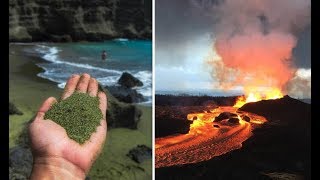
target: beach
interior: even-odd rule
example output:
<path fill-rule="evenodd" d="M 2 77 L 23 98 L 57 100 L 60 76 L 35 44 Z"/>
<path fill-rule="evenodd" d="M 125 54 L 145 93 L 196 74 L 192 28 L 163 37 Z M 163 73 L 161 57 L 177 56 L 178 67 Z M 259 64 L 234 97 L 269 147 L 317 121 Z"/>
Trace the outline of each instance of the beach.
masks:
<path fill-rule="evenodd" d="M 51 96 L 59 98 L 63 90 L 57 86 L 57 83 L 37 76 L 37 74 L 45 71 L 35 64 L 43 61 L 39 56 L 27 54 L 21 50 L 29 45 L 9 44 L 9 101 L 13 103 L 17 108 L 23 112 L 23 115 L 9 115 L 9 148 L 16 146 L 16 141 L 23 128 L 25 123 L 31 120 L 44 100 Z M 152 147 L 152 106 L 137 105 L 143 113 L 137 130 L 122 128 L 117 128 L 108 130 L 106 143 L 102 153 L 95 163 L 88 175 L 92 179 L 150 179 L 152 175 L 152 160 L 149 159 L 140 164 L 136 163 L 128 157 L 126 155 L 130 150 L 140 144 L 143 144 L 149 147 Z"/>

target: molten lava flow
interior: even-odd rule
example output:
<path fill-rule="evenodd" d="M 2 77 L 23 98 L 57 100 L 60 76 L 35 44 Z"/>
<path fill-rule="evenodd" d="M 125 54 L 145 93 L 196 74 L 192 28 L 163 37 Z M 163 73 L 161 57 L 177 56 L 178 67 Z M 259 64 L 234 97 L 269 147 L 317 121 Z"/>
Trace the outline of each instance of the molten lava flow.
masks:
<path fill-rule="evenodd" d="M 192 113 L 187 115 L 187 119 L 194 122 L 190 125 L 190 129 L 187 134 L 175 135 L 160 138 L 156 138 L 155 143 L 155 164 L 156 168 L 177 165 L 193 163 L 204 161 L 242 147 L 241 143 L 250 137 L 252 129 L 267 121 L 265 118 L 251 113 L 238 111 L 238 108 L 228 106 L 230 107 L 219 107 L 213 110 L 199 113 Z M 221 112 L 228 112 L 236 114 L 239 120 L 239 124 L 231 124 L 227 119 L 217 122 L 213 121 Z M 250 122 L 247 122 L 242 119 L 243 115 L 250 118 Z"/>
<path fill-rule="evenodd" d="M 282 92 L 277 88 L 272 88 L 264 92 L 249 92 L 247 96 L 240 96 L 237 100 L 234 106 L 233 107 L 241 108 L 244 104 L 251 102 L 256 102 L 261 100 L 276 99 L 282 98 L 283 96 Z"/>
<path fill-rule="evenodd" d="M 209 130 L 210 132 L 210 129 L 212 125 L 212 115 L 210 114 L 216 111 L 212 110 L 211 113 L 197 113 L 188 114 L 187 117 L 187 119 L 192 121 L 194 122 L 190 125 L 190 129 L 188 133 L 189 134 L 193 135 L 200 134 L 204 133 Z M 197 119 L 195 120 L 192 119 L 195 117 L 197 117 Z M 209 129 L 208 128 L 209 126 Z"/>

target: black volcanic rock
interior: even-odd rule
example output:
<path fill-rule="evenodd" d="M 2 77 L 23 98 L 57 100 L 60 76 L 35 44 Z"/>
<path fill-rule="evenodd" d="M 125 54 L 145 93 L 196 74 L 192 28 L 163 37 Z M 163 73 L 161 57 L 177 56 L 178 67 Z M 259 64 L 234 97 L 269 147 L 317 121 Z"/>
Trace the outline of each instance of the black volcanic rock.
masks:
<path fill-rule="evenodd" d="M 216 124 L 214 124 L 213 127 L 220 128 L 220 126 Z"/>
<path fill-rule="evenodd" d="M 212 109 L 216 108 L 218 106 L 233 106 L 237 100 L 238 96 L 222 97 L 223 96 L 215 97 L 205 95 L 203 96 L 173 95 L 168 95 L 156 94 L 155 97 L 155 101 L 157 106 L 206 106 L 201 110 L 205 110 L 209 108 Z"/>
<path fill-rule="evenodd" d="M 306 126 L 310 126 L 310 120 L 307 120 L 311 113 L 311 105 L 292 98 L 287 95 L 282 98 L 273 100 L 264 100 L 252 103 L 248 103 L 242 106 L 239 110 L 244 111 L 251 112 L 265 117 L 270 121 L 276 121 L 282 124 L 287 124 L 301 126 L 305 127 Z"/>
<path fill-rule="evenodd" d="M 137 125 L 139 121 L 142 114 L 142 111 L 139 109 L 134 105 L 120 104 L 122 103 L 112 102 L 108 101 L 107 120 L 108 118 L 108 128 L 112 128 L 123 127 L 133 129 L 137 129 Z"/>
<path fill-rule="evenodd" d="M 113 128 L 122 127 L 126 128 L 135 129 L 137 128 L 137 124 L 139 121 L 142 114 L 142 112 L 138 107 L 134 105 L 121 102 L 116 99 L 108 90 L 104 88 L 99 84 L 99 91 L 101 91 L 105 92 L 108 98 L 107 118 L 108 124 L 108 128 Z"/>
<path fill-rule="evenodd" d="M 111 94 L 120 101 L 122 102 L 129 103 L 137 103 L 141 102 L 146 101 L 142 94 L 138 93 L 136 89 L 133 89 L 122 86 L 107 86 L 104 88 L 108 89 Z"/>
<path fill-rule="evenodd" d="M 231 117 L 233 118 L 229 118 L 228 122 L 234 124 L 239 124 L 239 119 L 235 117 Z"/>
<path fill-rule="evenodd" d="M 79 41 L 102 41 L 106 39 L 121 38 L 151 39 L 152 35 L 152 1 L 130 0 L 131 1 L 123 0 L 92 0 L 88 1 L 74 0 L 30 0 L 26 1 L 16 0 L 9 0 L 9 41 L 13 42 L 50 41 L 60 42 Z"/>
<path fill-rule="evenodd" d="M 249 122 L 250 122 L 250 117 L 249 117 L 245 115 L 241 115 L 241 117 L 244 121 Z"/>
<path fill-rule="evenodd" d="M 9 153 L 9 179 L 28 179 L 28 178 L 30 175 L 32 169 L 32 165 L 33 159 L 32 154 L 30 148 L 28 148 L 20 146 L 14 146 L 16 147 L 10 148 Z"/>
<path fill-rule="evenodd" d="M 23 114 L 13 103 L 9 102 L 9 115 L 14 115 L 15 114 L 19 115 L 23 115 Z"/>
<path fill-rule="evenodd" d="M 191 125 L 193 121 L 187 120 L 187 114 L 195 111 L 197 110 L 191 111 L 193 110 L 187 110 L 178 106 L 156 106 L 155 111 L 156 109 L 155 116 L 156 114 L 155 121 L 155 138 L 167 136 L 175 134 L 185 134 L 189 132 L 190 128 L 190 123 Z"/>
<path fill-rule="evenodd" d="M 228 112 L 224 112 L 220 113 L 217 117 L 215 117 L 214 121 L 218 122 L 222 120 L 231 118 L 232 117 L 237 117 L 237 114 L 232 113 Z"/>
<path fill-rule="evenodd" d="M 143 86 L 143 84 L 140 80 L 136 78 L 132 75 L 130 73 L 124 72 L 121 76 L 119 80 L 118 79 L 118 84 L 120 84 L 120 85 L 125 87 L 130 88 L 138 86 Z"/>
<path fill-rule="evenodd" d="M 130 150 L 128 154 L 126 155 L 129 157 L 133 160 L 138 163 L 140 163 L 147 159 L 151 159 L 152 155 L 152 149 L 148 147 L 145 145 L 136 145 L 138 146 Z"/>

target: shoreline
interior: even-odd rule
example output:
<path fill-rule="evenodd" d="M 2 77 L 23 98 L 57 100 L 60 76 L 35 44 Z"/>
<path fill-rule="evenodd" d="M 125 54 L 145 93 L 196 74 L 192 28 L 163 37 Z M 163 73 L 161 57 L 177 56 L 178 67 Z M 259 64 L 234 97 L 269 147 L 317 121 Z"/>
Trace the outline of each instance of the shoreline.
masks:
<path fill-rule="evenodd" d="M 36 63 L 41 62 L 40 57 L 36 57 L 30 56 L 23 52 L 23 46 L 16 45 L 10 46 L 9 55 L 9 101 L 16 105 L 16 107 L 22 111 L 24 115 L 9 115 L 9 147 L 15 146 L 15 141 L 19 135 L 22 130 L 24 124 L 32 118 L 39 108 L 44 100 L 51 96 L 58 98 L 62 92 L 54 83 L 48 80 L 41 78 L 37 76 L 38 73 L 43 72 L 43 69 L 37 66 Z"/>
<path fill-rule="evenodd" d="M 63 47 L 62 43 L 55 43 L 45 42 L 41 43 L 9 43 L 9 55 L 17 57 L 18 56 L 23 56 L 33 60 L 31 61 L 39 68 L 32 72 L 39 78 L 54 85 L 63 90 L 64 83 L 62 83 L 61 79 L 55 77 L 54 74 L 60 75 L 54 72 L 53 77 L 50 72 L 51 67 L 54 67 L 58 62 L 57 66 L 60 62 L 68 64 L 71 63 L 71 66 L 80 67 L 84 66 L 88 66 L 90 72 L 91 68 L 99 68 L 99 66 L 94 66 L 83 63 L 79 63 L 79 66 L 73 64 L 76 62 L 60 60 L 62 59 L 67 55 L 62 52 L 64 52 L 68 54 L 68 50 L 61 52 L 55 49 L 58 48 L 59 50 L 61 45 L 63 50 Z M 147 95 L 143 94 L 146 99 L 146 101 L 138 103 L 132 103 L 133 105 L 144 106 L 148 107 L 152 105 L 152 100 L 151 102 L 152 97 Z M 150 87 L 147 85 L 142 88 L 140 93 L 145 93 L 145 89 L 147 89 Z M 108 83 L 103 80 L 100 83 L 104 88 Z M 43 46 L 51 50 L 37 50 L 39 45 L 39 49 Z M 120 75 L 127 70 L 118 70 Z M 20 51 L 25 48 L 28 50 L 26 52 Z M 15 52 L 14 48 L 15 49 L 19 49 L 19 52 Z M 54 53 L 50 51 L 55 47 Z M 140 69 L 138 74 L 145 71 L 141 70 Z M 30 77 L 34 75 L 30 73 Z M 51 61 L 51 55 L 53 59 Z M 33 69 L 37 69 L 34 66 Z M 112 71 L 112 69 L 106 69 Z M 100 77 L 96 77 L 99 79 Z M 101 78 L 104 79 L 106 77 Z M 121 41 L 123 40 L 118 40 Z M 63 68 L 62 71 L 63 73 Z M 61 70 L 57 71 L 58 72 Z"/>

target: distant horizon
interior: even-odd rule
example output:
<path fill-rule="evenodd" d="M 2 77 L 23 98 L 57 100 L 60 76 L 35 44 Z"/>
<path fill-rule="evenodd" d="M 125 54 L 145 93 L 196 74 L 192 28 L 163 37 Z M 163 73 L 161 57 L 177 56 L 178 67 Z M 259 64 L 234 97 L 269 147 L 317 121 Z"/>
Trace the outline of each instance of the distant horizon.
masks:
<path fill-rule="evenodd" d="M 210 96 L 239 96 L 244 95 L 244 93 L 238 90 L 231 90 L 227 91 L 221 90 L 215 89 L 217 90 L 209 89 L 190 89 L 186 90 L 156 90 L 155 93 L 157 95 L 161 94 L 172 95 L 182 95 L 184 94 L 197 96 L 201 96 L 205 95 Z"/>
<path fill-rule="evenodd" d="M 222 96 L 226 97 L 231 96 L 240 96 L 245 94 L 239 90 L 230 90 L 226 91 L 217 89 L 213 90 L 209 89 L 198 89 L 196 90 L 190 89 L 188 90 L 155 90 L 155 95 L 181 95 L 200 96 Z M 290 97 L 301 100 L 311 100 L 311 96 L 310 98 L 299 98 L 291 96 L 289 94 L 285 94 L 285 95 L 289 95 Z"/>

